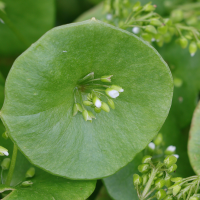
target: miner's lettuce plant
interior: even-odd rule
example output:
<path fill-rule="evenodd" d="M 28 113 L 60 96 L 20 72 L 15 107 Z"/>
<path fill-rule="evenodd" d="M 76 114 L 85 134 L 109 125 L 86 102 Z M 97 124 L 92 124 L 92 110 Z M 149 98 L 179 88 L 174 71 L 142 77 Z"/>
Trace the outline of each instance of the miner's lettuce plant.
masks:
<path fill-rule="evenodd" d="M 188 63 L 191 58 L 187 50 L 180 50 L 173 40 L 174 35 L 179 38 L 178 43 L 182 46 L 178 33 L 190 35 L 191 44 L 195 42 L 195 52 L 191 52 L 191 46 L 189 48 L 194 64 L 198 58 L 198 29 L 196 25 L 192 28 L 184 17 L 178 21 L 167 24 L 167 31 L 174 26 L 177 30 L 170 37 L 173 43 L 157 51 L 151 44 L 145 41 L 142 35 L 149 34 L 152 40 L 158 32 L 160 34 L 166 20 L 156 13 L 155 6 L 147 1 L 145 5 L 136 2 L 122 1 L 105 1 L 104 11 L 106 15 L 102 13 L 102 19 L 107 23 L 97 20 L 95 16 L 85 21 L 65 25 L 54 28 L 47 32 L 52 27 L 54 15 L 54 2 L 34 2 L 31 12 L 25 12 L 27 3 L 21 0 L 24 4 L 15 10 L 16 5 L 9 1 L 0 1 L 0 16 L 2 23 L 0 28 L 2 36 L 0 42 L 5 48 L 0 47 L 0 54 L 4 61 L 11 57 L 21 54 L 14 62 L 7 77 L 0 76 L 0 104 L 2 108 L 0 114 L 3 123 L 0 127 L 1 136 L 0 143 L 1 169 L 0 198 L 7 200 L 18 199 L 76 199 L 87 199 L 93 193 L 98 179 L 102 179 L 109 194 L 113 199 L 151 199 L 175 198 L 198 198 L 198 175 L 193 178 L 183 178 L 194 174 L 186 158 L 186 152 L 183 148 L 187 139 L 179 137 L 179 133 L 190 123 L 200 85 L 198 80 L 199 76 L 199 67 L 195 66 L 192 71 Z M 192 145 L 198 141 L 198 108 L 193 120 L 194 128 L 191 129 L 191 140 L 189 144 L 189 154 L 195 170 L 198 174 L 198 146 Z M 182 177 L 179 181 L 179 189 L 173 193 L 173 185 L 167 185 L 169 195 L 164 188 L 166 177 L 170 177 L 168 182 L 174 181 L 170 175 Z M 141 27 L 141 34 L 136 36 L 132 33 L 133 29 L 128 26 Z M 184 197 L 185 188 L 189 185 L 181 185 L 181 181 L 186 183 L 192 186 L 185 192 L 191 192 Z M 184 27 L 189 27 L 186 32 L 181 33 L 183 26 L 179 23 L 185 23 Z M 34 26 L 25 19 L 32 20 L 35 15 Z M 183 162 L 186 167 L 179 167 Z M 45 13 L 40 11 L 47 7 Z M 5 64 L 0 62 L 3 70 Z M 100 195 L 106 191 L 102 188 Z M 181 106 L 186 103 L 189 107 Z M 138 169 L 143 175 L 139 176 Z M 192 16 L 197 15 L 196 10 Z M 193 30 L 193 35 L 188 33 Z M 173 85 L 175 88 L 173 97 Z M 177 168 L 177 174 L 173 173 Z M 157 23 L 152 24 L 152 20 Z M 171 58 L 174 53 L 175 58 Z M 31 29 L 35 30 L 34 34 Z"/>

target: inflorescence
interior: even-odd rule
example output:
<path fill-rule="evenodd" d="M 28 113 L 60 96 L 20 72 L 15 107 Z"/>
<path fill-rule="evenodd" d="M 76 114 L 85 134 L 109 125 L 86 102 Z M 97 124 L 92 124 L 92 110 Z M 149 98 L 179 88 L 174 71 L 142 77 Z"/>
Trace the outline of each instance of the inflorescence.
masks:
<path fill-rule="evenodd" d="M 117 98 L 124 90 L 122 87 L 115 85 L 108 85 L 106 84 L 111 82 L 111 77 L 114 75 L 107 75 L 103 76 L 100 78 L 94 79 L 94 72 L 87 74 L 84 78 L 83 78 L 78 81 L 78 85 L 74 90 L 74 99 L 73 116 L 74 116 L 79 112 L 77 111 L 82 112 L 83 117 L 85 121 L 92 121 L 93 118 L 96 119 L 95 115 L 89 110 L 85 108 L 87 107 L 91 107 L 96 113 L 100 113 L 101 111 L 102 110 L 106 112 L 110 112 L 110 108 L 115 109 L 115 105 L 113 99 Z M 103 101 L 103 99 L 107 101 L 107 103 Z M 100 82 L 97 85 L 96 82 Z"/>

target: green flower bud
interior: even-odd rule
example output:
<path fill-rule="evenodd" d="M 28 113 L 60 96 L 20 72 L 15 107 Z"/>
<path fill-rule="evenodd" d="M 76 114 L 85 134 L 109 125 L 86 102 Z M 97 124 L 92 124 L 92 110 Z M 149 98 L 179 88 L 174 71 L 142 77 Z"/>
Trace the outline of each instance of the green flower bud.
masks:
<path fill-rule="evenodd" d="M 0 156 L 8 156 L 9 154 L 7 149 L 1 146 L 0 147 Z"/>
<path fill-rule="evenodd" d="M 174 78 L 174 86 L 177 87 L 181 87 L 183 83 L 182 79 L 178 78 Z M 166 153 L 164 153 L 169 155 L 170 153 L 171 152 L 166 150 Z M 172 152 L 171 154 L 173 154 Z"/>
<path fill-rule="evenodd" d="M 166 187 L 170 187 L 172 185 L 171 178 L 172 176 L 168 174 L 167 174 L 165 178 L 165 185 Z"/>
<path fill-rule="evenodd" d="M 86 106 L 90 106 L 94 104 L 90 101 L 83 101 L 83 104 Z"/>
<path fill-rule="evenodd" d="M 157 179 L 155 182 L 155 187 L 156 185 L 157 189 L 162 189 L 160 188 L 164 187 L 165 183 L 165 180 L 163 179 Z"/>
<path fill-rule="evenodd" d="M 146 4 L 143 8 L 144 11 L 149 12 L 156 10 L 155 9 L 155 5 L 154 7 L 151 3 L 147 3 L 149 4 Z"/>
<path fill-rule="evenodd" d="M 155 18 L 152 18 L 150 22 L 150 25 L 157 26 L 161 26 L 162 24 L 162 23 L 159 19 Z"/>
<path fill-rule="evenodd" d="M 200 41 L 197 41 L 197 45 L 199 49 L 200 47 Z"/>
<path fill-rule="evenodd" d="M 196 42 L 192 41 L 189 46 L 189 51 L 192 57 L 193 56 L 194 56 L 197 50 L 197 46 Z"/>
<path fill-rule="evenodd" d="M 166 200 L 173 200 L 173 196 L 172 195 L 168 195 L 163 199 Z"/>
<path fill-rule="evenodd" d="M 175 153 L 176 149 L 176 147 L 171 145 L 170 146 L 169 145 L 165 151 L 166 156 L 167 155 L 171 155 Z"/>
<path fill-rule="evenodd" d="M 142 163 L 149 163 L 151 160 L 152 156 L 147 155 L 142 158 Z"/>
<path fill-rule="evenodd" d="M 145 186 L 148 180 L 148 175 L 147 174 L 143 174 L 142 176 L 142 180 L 143 186 Z"/>
<path fill-rule="evenodd" d="M 153 36 L 151 34 L 147 33 L 142 33 L 142 35 L 141 35 L 143 39 L 144 40 L 150 42 L 151 42 Z"/>
<path fill-rule="evenodd" d="M 164 43 L 163 37 L 162 39 L 161 39 L 156 42 L 159 47 L 162 47 Z"/>
<path fill-rule="evenodd" d="M 182 182 L 183 178 L 181 177 L 174 177 L 176 178 L 171 178 L 171 181 L 177 183 L 178 183 Z"/>
<path fill-rule="evenodd" d="M 158 172 L 157 175 L 159 177 L 163 176 L 164 172 L 160 171 L 162 172 Z"/>
<path fill-rule="evenodd" d="M 157 31 L 155 27 L 151 25 L 147 25 L 145 28 L 145 31 L 149 33 L 156 34 L 157 34 Z"/>
<path fill-rule="evenodd" d="M 95 107 L 94 110 L 96 113 L 100 113 L 101 112 L 101 108 L 99 108 Z"/>
<path fill-rule="evenodd" d="M 181 190 L 181 186 L 178 184 L 176 184 L 172 186 L 168 189 L 173 189 L 173 196 L 176 196 L 179 192 Z"/>
<path fill-rule="evenodd" d="M 171 166 L 177 162 L 177 158 L 175 156 L 171 155 L 167 156 L 164 160 L 164 163 L 167 168 L 171 167 Z"/>
<path fill-rule="evenodd" d="M 149 152 L 153 153 L 155 149 L 155 144 L 152 142 L 149 143 L 147 148 Z"/>
<path fill-rule="evenodd" d="M 193 196 L 188 199 L 190 200 L 199 200 L 199 198 L 195 196 Z"/>
<path fill-rule="evenodd" d="M 175 34 L 176 30 L 174 27 L 169 27 L 168 29 L 169 33 L 173 36 Z"/>
<path fill-rule="evenodd" d="M 179 22 L 183 20 L 183 11 L 181 10 L 173 10 L 171 14 L 171 17 L 172 21 L 177 22 Z"/>
<path fill-rule="evenodd" d="M 79 103 L 75 103 L 77 104 L 74 104 L 73 111 L 73 116 L 75 116 L 78 112 L 78 111 L 82 112 L 83 111 L 82 107 Z"/>
<path fill-rule="evenodd" d="M 1 166 L 3 170 L 8 170 L 10 165 L 10 158 L 6 158 L 2 161 Z"/>
<path fill-rule="evenodd" d="M 133 182 L 134 186 L 142 184 L 142 179 L 138 174 L 134 174 L 133 177 Z"/>
<path fill-rule="evenodd" d="M 149 171 L 149 164 L 142 164 L 138 166 L 138 171 L 142 173 L 145 173 Z"/>
<path fill-rule="evenodd" d="M 107 88 L 105 91 L 105 92 L 109 97 L 113 98 L 117 98 L 119 96 L 119 92 L 116 90 L 111 88 Z"/>
<path fill-rule="evenodd" d="M 182 37 L 179 39 L 180 46 L 184 49 L 186 48 L 188 44 L 188 40 L 186 38 Z"/>
<path fill-rule="evenodd" d="M 110 109 L 108 105 L 104 102 L 102 102 L 102 104 L 101 109 L 105 111 L 106 112 L 110 112 Z"/>
<path fill-rule="evenodd" d="M 155 193 L 157 199 L 159 200 L 163 199 L 166 195 L 166 194 L 165 190 L 161 189 L 159 191 Z"/>
<path fill-rule="evenodd" d="M 78 83 L 83 83 L 91 80 L 94 79 L 94 72 L 92 72 L 90 73 L 78 81 Z"/>
<path fill-rule="evenodd" d="M 158 133 L 158 134 L 154 140 L 153 140 L 155 145 L 158 146 L 163 142 L 163 137 L 161 133 Z"/>
<path fill-rule="evenodd" d="M 6 132 L 5 131 L 2 135 L 2 136 L 4 139 L 8 139 L 8 133 Z"/>
<path fill-rule="evenodd" d="M 89 116 L 92 118 L 96 119 L 96 118 L 92 112 L 90 111 L 88 111 Z"/>
<path fill-rule="evenodd" d="M 24 181 L 24 183 L 23 181 L 21 185 L 24 187 L 28 187 L 32 185 L 34 183 L 31 181 Z"/>
<path fill-rule="evenodd" d="M 164 24 L 171 26 L 172 24 L 172 23 L 171 19 L 167 18 L 165 19 L 164 20 Z"/>
<path fill-rule="evenodd" d="M 136 12 L 142 9 L 141 3 L 138 1 L 138 2 L 134 4 L 133 9 L 134 12 Z"/>
<path fill-rule="evenodd" d="M 190 18 L 186 20 L 187 25 L 189 26 L 193 26 L 197 24 L 198 22 L 198 18 L 195 16 L 191 17 Z"/>
<path fill-rule="evenodd" d="M 102 76 L 101 79 L 102 82 L 111 82 L 111 77 L 114 75 L 108 75 L 106 76 Z"/>
<path fill-rule="evenodd" d="M 88 101 L 92 101 L 93 97 L 93 96 L 90 92 L 87 96 Z"/>
<path fill-rule="evenodd" d="M 167 171 L 169 172 L 167 173 L 172 173 L 173 172 L 177 169 L 177 165 L 175 164 L 174 164 L 170 167 L 169 167 Z"/>
<path fill-rule="evenodd" d="M 115 109 L 115 105 L 113 100 L 111 99 L 108 100 L 108 105 L 113 109 Z"/>
<path fill-rule="evenodd" d="M 170 33 L 168 31 L 167 33 L 163 35 L 163 38 L 165 43 L 169 43 L 171 41 L 172 37 Z"/>
<path fill-rule="evenodd" d="M 167 32 L 168 28 L 166 25 L 163 25 L 157 28 L 157 29 L 159 33 L 164 34 Z"/>
<path fill-rule="evenodd" d="M 100 108 L 102 104 L 100 100 L 96 95 L 93 99 L 93 104 L 98 108 Z"/>
<path fill-rule="evenodd" d="M 92 121 L 92 119 L 89 114 L 87 110 L 83 110 L 82 114 L 85 121 Z"/>
<path fill-rule="evenodd" d="M 32 178 L 35 174 L 35 169 L 36 168 L 32 167 L 26 172 L 26 178 Z"/>

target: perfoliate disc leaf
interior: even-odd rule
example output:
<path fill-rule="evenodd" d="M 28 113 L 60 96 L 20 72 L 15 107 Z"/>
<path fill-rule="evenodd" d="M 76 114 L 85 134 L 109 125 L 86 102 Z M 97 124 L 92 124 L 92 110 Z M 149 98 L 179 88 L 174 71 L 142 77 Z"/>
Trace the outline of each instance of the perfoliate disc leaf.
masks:
<path fill-rule="evenodd" d="M 144 149 L 160 129 L 168 114 L 171 103 L 173 86 L 170 70 L 156 50 L 130 33 L 94 19 L 83 22 L 76 23 L 52 29 L 20 56 L 15 62 L 7 78 L 5 102 L 1 114 L 4 123 L 11 137 L 31 162 L 51 173 L 74 179 L 95 179 L 105 177 L 113 174 L 132 160 L 137 153 Z M 100 77 L 106 75 L 113 75 L 111 84 L 120 86 L 125 90 L 115 100 L 115 109 L 108 113 L 101 111 L 91 123 L 84 120 L 80 112 L 73 117 L 74 91 L 79 79 L 94 71 L 94 77 Z"/>
<path fill-rule="evenodd" d="M 188 153 L 190 160 L 191 165 L 194 171 L 198 174 L 200 174 L 200 153 L 199 149 L 200 135 L 200 103 L 199 101 L 197 108 L 196 108 L 194 113 L 190 130 L 190 132 L 188 144 Z"/>

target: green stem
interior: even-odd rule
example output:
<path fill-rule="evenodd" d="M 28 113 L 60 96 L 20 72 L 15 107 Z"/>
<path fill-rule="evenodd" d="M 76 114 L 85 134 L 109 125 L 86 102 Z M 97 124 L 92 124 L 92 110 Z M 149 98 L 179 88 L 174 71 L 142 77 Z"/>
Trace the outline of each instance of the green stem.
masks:
<path fill-rule="evenodd" d="M 11 186 L 10 185 L 14 171 L 16 160 L 17 156 L 17 152 L 18 148 L 17 148 L 16 144 L 14 144 L 12 157 L 10 166 L 6 181 L 5 185 L 6 183 L 7 186 Z"/>
<path fill-rule="evenodd" d="M 144 200 L 148 192 L 151 187 L 151 185 L 155 177 L 158 170 L 158 168 L 156 169 L 154 168 L 151 173 L 151 175 L 147 183 L 143 192 L 141 196 L 141 200 Z"/>
<path fill-rule="evenodd" d="M 0 12 L 0 17 L 5 23 L 12 31 L 24 45 L 28 48 L 30 45 L 29 43 L 14 25 L 7 16 L 1 9 Z"/>

